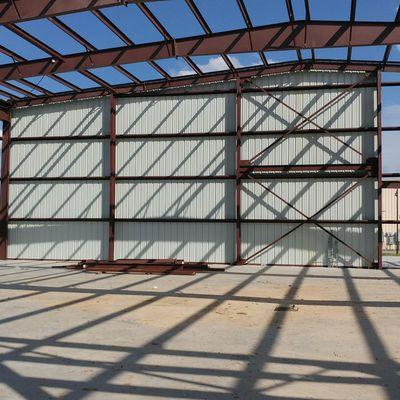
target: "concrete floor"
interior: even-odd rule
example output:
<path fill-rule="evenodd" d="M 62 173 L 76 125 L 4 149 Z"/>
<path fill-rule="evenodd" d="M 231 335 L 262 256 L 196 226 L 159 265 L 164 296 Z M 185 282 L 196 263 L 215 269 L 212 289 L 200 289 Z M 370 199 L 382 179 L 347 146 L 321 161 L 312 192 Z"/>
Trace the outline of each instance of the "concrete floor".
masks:
<path fill-rule="evenodd" d="M 160 276 L 91 274 L 51 268 L 49 264 L 27 263 L 0 264 L 0 382 L 0 399 L 62 399 L 66 400 L 95 399 L 263 399 L 267 400 L 302 399 L 350 399 L 375 400 L 400 398 L 400 269 L 373 270 L 273 267 L 235 267 L 222 274 L 199 274 L 195 276 Z M 297 311 L 275 311 L 277 305 L 296 304 Z"/>

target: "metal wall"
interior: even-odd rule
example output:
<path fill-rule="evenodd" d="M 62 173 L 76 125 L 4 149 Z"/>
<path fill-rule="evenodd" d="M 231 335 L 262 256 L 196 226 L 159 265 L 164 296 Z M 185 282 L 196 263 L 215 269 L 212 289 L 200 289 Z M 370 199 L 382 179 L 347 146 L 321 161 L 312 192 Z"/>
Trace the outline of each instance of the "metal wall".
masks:
<path fill-rule="evenodd" d="M 130 181 L 116 181 L 116 218 L 157 219 L 153 222 L 135 222 L 121 221 L 116 223 L 116 257 L 149 258 L 182 258 L 186 260 L 221 262 L 234 262 L 234 224 L 220 221 L 235 218 L 234 194 L 235 190 L 234 181 L 214 178 L 235 174 L 235 137 L 212 137 L 213 133 L 234 132 L 235 128 L 235 96 L 231 94 L 214 95 L 174 96 L 117 99 L 117 134 L 130 136 L 126 139 L 119 139 L 117 145 L 117 177 L 144 177 L 140 180 Z M 156 138 L 157 134 L 183 134 L 187 133 L 208 133 L 210 137 Z M 200 222 L 167 221 L 171 219 L 199 219 Z M 217 221 L 201 222 L 204 218 Z M 150 135 L 145 137 L 136 135 Z"/>
<path fill-rule="evenodd" d="M 236 211 L 236 93 L 129 97 L 116 99 L 116 159 L 115 258 L 182 258 L 186 260 L 230 263 L 235 261 Z M 9 216 L 9 257 L 73 259 L 90 258 L 107 258 L 109 205 L 109 149 L 110 105 L 108 99 L 94 99 L 13 110 L 11 136 L 17 139 L 11 145 Z M 261 179 L 262 184 L 280 196 L 280 200 L 250 179 L 243 179 L 241 192 L 242 258 L 247 257 L 295 227 L 297 223 L 281 221 L 287 219 L 304 220 L 304 216 L 286 203 L 291 204 L 309 217 L 360 180 L 358 187 L 318 216 L 322 221 L 351 220 L 351 223 L 324 222 L 323 226 L 337 236 L 337 240 L 312 223 L 305 223 L 275 245 L 250 261 L 260 263 L 365 266 L 367 261 L 341 243 L 345 242 L 367 257 L 376 258 L 377 225 L 370 222 L 377 218 L 377 185 L 375 179 L 339 178 L 288 178 L 283 179 Z M 374 88 L 358 88 L 317 116 L 315 123 L 326 128 L 355 130 L 335 134 L 341 140 L 354 148 L 358 153 L 326 133 L 295 133 L 256 159 L 255 165 L 303 165 L 360 164 L 366 161 L 360 153 L 369 157 L 377 157 L 376 122 L 376 97 Z M 244 92 L 241 99 L 242 160 L 248 160 L 278 139 L 281 131 L 294 127 L 302 118 L 266 94 Z M 343 89 L 303 90 L 303 86 L 351 84 L 361 79 L 361 73 L 302 72 L 257 78 L 253 82 L 260 86 L 280 88 L 274 95 L 302 114 L 309 115 L 340 93 Z M 195 91 L 204 90 L 233 89 L 234 83 L 196 86 Z M 308 121 L 302 129 L 318 129 Z M 299 90 L 281 91 L 297 85 Z M 361 133 L 360 128 L 372 128 Z M 40 178 L 54 178 L 51 182 Z M 34 140 L 45 135 L 44 140 Z"/>
<path fill-rule="evenodd" d="M 109 175 L 108 166 L 108 141 L 101 137 L 108 134 L 109 118 L 109 107 L 107 99 L 93 99 L 89 100 L 68 102 L 13 110 L 11 137 L 25 139 L 12 141 L 10 159 L 9 213 L 10 219 L 8 257 L 13 258 L 39 258 L 70 259 L 107 258 L 108 223 L 99 221 L 46 221 L 46 219 L 96 219 L 107 218 L 109 203 L 107 182 L 103 180 L 86 180 L 81 178 L 99 178 Z M 92 135 L 99 136 L 95 140 L 84 137 Z M 61 180 L 68 177 L 76 180 Z M 33 140 L 45 136 L 43 140 Z"/>
<path fill-rule="evenodd" d="M 376 126 L 376 97 L 374 88 L 357 88 L 319 114 L 313 121 L 321 127 L 334 129 L 355 128 L 354 132 L 334 134 L 362 154 L 356 152 L 326 133 L 288 135 L 286 140 L 273 147 L 255 160 L 255 165 L 289 165 L 360 164 L 366 161 L 363 156 L 377 157 L 376 131 L 358 132 L 356 128 L 367 128 Z M 256 263 L 336 265 L 368 266 L 367 261 L 314 224 L 306 223 L 251 260 Z M 280 134 L 261 136 L 256 132 L 279 131 L 293 128 L 304 119 L 265 93 L 244 93 L 242 99 L 242 129 L 253 133 L 244 138 L 242 148 L 242 159 L 247 160 L 277 140 Z M 358 181 L 357 179 L 311 179 L 262 180 L 263 184 L 307 216 L 311 216 Z M 340 201 L 328 208 L 316 217 L 322 220 L 373 220 L 377 218 L 377 185 L 375 180 L 367 179 Z M 242 182 L 242 218 L 253 219 L 295 219 L 304 220 L 304 216 L 254 182 Z M 283 87 L 346 84 L 352 84 L 360 80 L 363 75 L 358 73 L 311 72 L 288 75 L 278 75 L 256 79 L 255 84 L 264 87 Z M 376 259 L 377 224 L 324 224 L 324 227 L 367 258 Z M 264 224 L 247 222 L 242 225 L 243 259 L 251 255 L 299 225 L 291 223 Z M 310 116 L 344 90 L 342 89 L 281 91 L 272 94 L 306 116 Z M 318 129 L 316 125 L 306 122 L 301 129 Z"/>

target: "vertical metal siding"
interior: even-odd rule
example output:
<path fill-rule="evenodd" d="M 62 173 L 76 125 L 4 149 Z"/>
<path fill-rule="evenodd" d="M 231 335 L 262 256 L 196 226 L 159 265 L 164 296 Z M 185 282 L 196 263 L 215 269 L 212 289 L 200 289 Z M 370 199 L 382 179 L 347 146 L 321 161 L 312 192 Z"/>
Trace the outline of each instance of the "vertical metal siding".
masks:
<path fill-rule="evenodd" d="M 359 267 L 368 265 L 366 261 L 316 226 L 311 224 L 305 224 L 270 248 L 250 261 L 254 263 L 279 264 L 292 264 L 305 265 L 309 264 L 335 266 L 346 266 L 351 265 Z M 244 257 L 251 255 L 296 226 L 296 224 L 244 224 L 242 228 L 242 238 Z M 375 248 L 372 244 L 377 242 L 377 230 L 375 225 L 332 225 L 325 227 L 341 239 L 370 259 L 374 259 Z"/>
<path fill-rule="evenodd" d="M 198 95 L 194 96 L 149 97 L 139 98 L 126 98 L 118 99 L 117 106 L 117 134 L 149 134 L 172 133 L 195 133 L 218 132 L 233 131 L 235 127 L 233 116 L 235 111 L 234 95 Z"/>
<path fill-rule="evenodd" d="M 108 133 L 109 120 L 108 105 L 108 98 L 97 98 L 94 99 L 71 101 L 61 103 L 45 105 L 16 109 L 12 111 L 12 137 L 69 136 L 101 135 Z"/>
<path fill-rule="evenodd" d="M 47 182 L 13 183 L 10 186 L 10 204 L 9 215 L 13 218 L 102 218 L 108 217 L 109 206 L 108 193 L 108 186 L 107 182 L 87 182 L 78 181 L 74 182 Z"/>
<path fill-rule="evenodd" d="M 374 88 L 360 88 L 350 92 L 343 98 L 333 103 L 330 107 L 319 113 L 313 121 L 320 126 L 333 129 L 342 128 L 356 128 L 373 126 L 374 120 Z M 264 93 L 248 93 L 243 95 L 243 131 L 258 131 L 281 130 L 289 129 L 301 123 L 304 119 L 293 111 Z M 290 92 L 278 92 L 273 94 L 278 98 L 302 114 L 309 116 L 314 113 L 325 104 L 332 100 L 344 90 L 327 90 L 313 90 Z M 306 122 L 301 129 L 309 129 L 316 128 L 313 124 Z"/>
<path fill-rule="evenodd" d="M 221 175 L 234 174 L 235 168 L 235 159 L 234 155 L 235 143 L 234 138 L 207 138 L 191 139 L 186 138 L 184 139 L 141 139 L 119 140 L 117 146 L 117 174 L 121 176 L 174 176 Z"/>
<path fill-rule="evenodd" d="M 100 222 L 79 222 L 57 222 L 37 223 L 33 222 L 15 223 L 9 224 L 9 258 L 52 259 L 105 259 L 107 256 L 108 230 L 108 224 Z"/>
<path fill-rule="evenodd" d="M 339 180 L 329 179 L 324 180 L 320 179 L 297 179 L 295 180 L 275 180 L 271 181 L 261 180 L 264 185 L 305 214 L 311 216 L 318 211 L 336 197 L 340 195 L 359 181 L 351 179 L 343 179 Z M 242 217 L 250 219 L 305 219 L 301 214 L 267 191 L 255 182 L 244 182 L 242 196 Z M 331 206 L 318 216 L 319 219 L 332 220 L 344 220 L 351 219 L 366 220 L 375 218 L 374 200 L 376 196 L 373 180 L 363 180 L 360 185 L 342 199 Z"/>
<path fill-rule="evenodd" d="M 140 182 L 118 183 L 116 196 L 117 200 L 117 218 L 198 218 L 215 219 L 234 218 L 235 212 L 233 199 L 235 191 L 235 184 L 231 181 L 199 181 L 195 182 L 177 181 L 138 181 Z"/>
<path fill-rule="evenodd" d="M 234 261 L 234 224 L 222 223 L 171 223 L 167 222 L 155 223 L 148 222 L 144 223 L 128 223 L 125 222 L 116 224 L 116 258 L 179 258 L 188 261 L 196 261 L 219 262 L 228 263 Z"/>
<path fill-rule="evenodd" d="M 11 149 L 10 167 L 11 177 L 65 177 L 106 176 L 109 174 L 108 169 L 108 143 L 104 140 L 96 142 L 83 141 L 57 142 L 17 142 L 12 144 Z"/>
<path fill-rule="evenodd" d="M 235 94 L 193 96 L 137 97 L 117 99 L 117 134 L 154 134 L 155 139 L 119 139 L 117 147 L 117 174 L 121 176 L 189 176 L 230 175 L 235 173 L 235 138 L 211 137 L 212 132 L 235 131 Z M 217 222 L 206 223 L 164 222 L 116 222 L 116 258 L 181 258 L 194 261 L 233 262 L 235 254 L 235 223 Z M 234 218 L 234 181 L 171 181 L 117 182 L 117 218 Z M 51 258 L 78 259 L 107 257 L 108 224 L 100 222 L 28 222 L 9 224 L 9 256 L 23 258 Z M 11 146 L 11 177 L 108 176 L 108 141 L 85 142 L 83 137 L 80 142 L 18 142 Z M 77 216 L 91 218 L 107 215 L 108 192 L 106 183 L 58 182 L 50 183 L 30 183 L 12 184 L 10 188 L 11 215 L 36 218 Z M 109 123 L 108 99 L 93 99 L 16 110 L 13 115 L 12 137 L 83 135 L 99 135 L 108 133 Z M 252 261 L 283 264 L 366 265 L 365 261 L 315 226 L 307 224 Z M 276 146 L 257 162 L 265 164 L 310 164 L 361 163 L 361 157 L 327 135 L 295 135 Z M 264 181 L 272 189 L 307 214 L 311 214 L 348 187 L 354 180 L 310 180 Z M 361 88 L 356 90 L 318 116 L 316 123 L 327 128 L 345 128 L 374 126 L 376 101 L 374 88 Z M 264 94 L 244 94 L 242 109 L 243 130 L 248 131 L 284 130 L 302 120 L 285 107 L 278 105 Z M 242 197 L 243 218 L 302 218 L 298 214 L 250 182 L 244 182 Z M 326 219 L 361 219 L 376 218 L 374 183 L 368 181 L 319 217 Z M 305 72 L 278 75 L 254 79 L 258 85 L 273 87 L 352 83 L 358 81 L 362 75 L 358 73 Z M 292 228 L 293 224 L 267 224 L 243 223 L 242 234 L 244 258 Z M 328 229 L 370 258 L 374 257 L 376 238 L 376 225 L 333 225 Z M 338 94 L 342 90 L 308 91 L 299 90 L 295 92 L 280 92 L 275 94 L 297 110 L 308 115 Z M 376 156 L 376 140 L 371 133 L 339 134 L 345 141 L 369 156 Z M 249 159 L 279 136 L 262 137 L 244 136 L 242 159 Z M 208 133 L 210 137 L 166 139 L 155 137 L 161 133 Z M 213 88 L 234 88 L 232 83 L 212 84 Z M 195 91 L 210 88 L 197 86 Z M 315 128 L 307 123 L 303 128 Z"/>
<path fill-rule="evenodd" d="M 352 265 L 359 266 L 368 265 L 365 261 L 314 225 L 306 224 L 251 261 L 254 262 L 289 264 Z M 339 164 L 366 162 L 361 156 L 326 134 L 295 134 L 276 145 L 256 160 L 256 164 L 270 165 Z M 266 185 L 306 214 L 311 215 L 351 185 L 355 181 L 339 179 L 319 180 L 303 180 L 263 181 Z M 361 88 L 350 92 L 341 100 L 318 115 L 314 122 L 325 128 L 353 128 L 374 126 L 376 115 L 375 88 Z M 244 131 L 264 131 L 289 129 L 302 121 L 301 117 L 263 93 L 243 95 L 242 117 Z M 301 215 L 253 182 L 245 182 L 243 186 L 242 199 L 243 217 L 258 219 L 288 218 L 303 219 Z M 370 179 L 318 217 L 322 219 L 376 219 L 376 184 Z M 255 79 L 256 84 L 266 87 L 286 87 L 331 84 L 349 84 L 359 81 L 364 74 L 354 73 L 311 72 L 307 73 L 284 74 Z M 245 258 L 296 226 L 292 224 L 266 224 L 245 223 L 241 230 Z M 303 90 L 273 93 L 301 113 L 310 115 L 344 90 Z M 373 259 L 376 248 L 370 244 L 376 242 L 376 225 L 334 225 L 327 227 L 353 247 Z M 369 157 L 376 157 L 377 147 L 374 132 L 337 134 L 337 136 Z M 254 135 L 245 137 L 242 149 L 242 159 L 249 159 L 275 141 L 280 135 L 264 137 Z M 301 129 L 315 129 L 313 125 L 306 123 Z"/>
<path fill-rule="evenodd" d="M 286 139 L 275 145 L 255 160 L 255 164 L 286 165 L 323 164 L 333 164 L 362 163 L 365 161 L 361 155 L 327 134 L 296 134 L 290 135 Z M 376 148 L 373 132 L 357 133 L 334 134 L 340 139 L 368 157 L 376 157 Z M 280 135 L 262 136 L 253 135 L 244 137 L 242 148 L 242 159 L 250 159 L 261 150 L 266 148 L 278 139 Z"/>

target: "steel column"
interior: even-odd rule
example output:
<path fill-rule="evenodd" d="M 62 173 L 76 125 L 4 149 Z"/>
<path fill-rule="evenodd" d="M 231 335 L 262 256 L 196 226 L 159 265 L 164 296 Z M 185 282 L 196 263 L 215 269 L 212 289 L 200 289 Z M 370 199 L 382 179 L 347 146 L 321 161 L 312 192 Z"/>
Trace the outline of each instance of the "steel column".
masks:
<path fill-rule="evenodd" d="M 7 120 L 3 120 L 2 147 L 1 170 L 1 180 L 0 211 L 0 259 L 3 260 L 7 259 L 8 233 L 8 209 L 9 187 L 10 150 L 11 143 L 10 141 L 11 129 L 11 119 L 9 114 Z"/>
<path fill-rule="evenodd" d="M 109 166 L 110 170 L 109 183 L 109 233 L 108 256 L 109 261 L 114 261 L 115 235 L 115 197 L 116 175 L 116 99 L 114 95 L 110 95 L 110 128 L 109 151 Z"/>
<path fill-rule="evenodd" d="M 382 256 L 383 247 L 382 226 L 382 160 L 382 97 L 381 95 L 382 91 L 381 72 L 382 71 L 378 70 L 376 75 L 377 83 L 376 81 L 377 89 L 377 141 L 378 173 L 378 268 L 382 269 L 383 265 Z"/>
<path fill-rule="evenodd" d="M 241 253 L 241 175 L 242 175 L 240 170 L 241 164 L 241 135 L 242 131 L 241 114 L 242 90 L 240 77 L 236 81 L 236 255 L 235 264 L 243 264 Z"/>

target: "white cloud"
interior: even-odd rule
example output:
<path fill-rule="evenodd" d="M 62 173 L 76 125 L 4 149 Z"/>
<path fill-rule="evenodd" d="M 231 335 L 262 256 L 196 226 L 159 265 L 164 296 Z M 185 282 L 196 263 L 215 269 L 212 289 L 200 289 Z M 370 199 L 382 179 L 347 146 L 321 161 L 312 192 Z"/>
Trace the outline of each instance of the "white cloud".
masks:
<path fill-rule="evenodd" d="M 228 69 L 227 65 L 221 56 L 216 56 L 211 58 L 205 63 L 197 63 L 197 64 L 201 71 L 205 72 L 205 73 L 209 72 L 213 72 L 220 71 Z M 249 64 L 245 65 L 241 64 L 240 60 L 234 56 L 230 56 L 229 58 L 235 68 L 239 68 L 260 65 L 260 62 L 253 62 Z M 182 76 L 189 75 L 193 74 L 193 70 L 188 68 L 186 70 L 185 68 L 178 71 L 173 69 L 169 71 L 171 75 L 176 76 Z M 273 60 L 268 60 L 268 62 L 273 62 Z"/>

